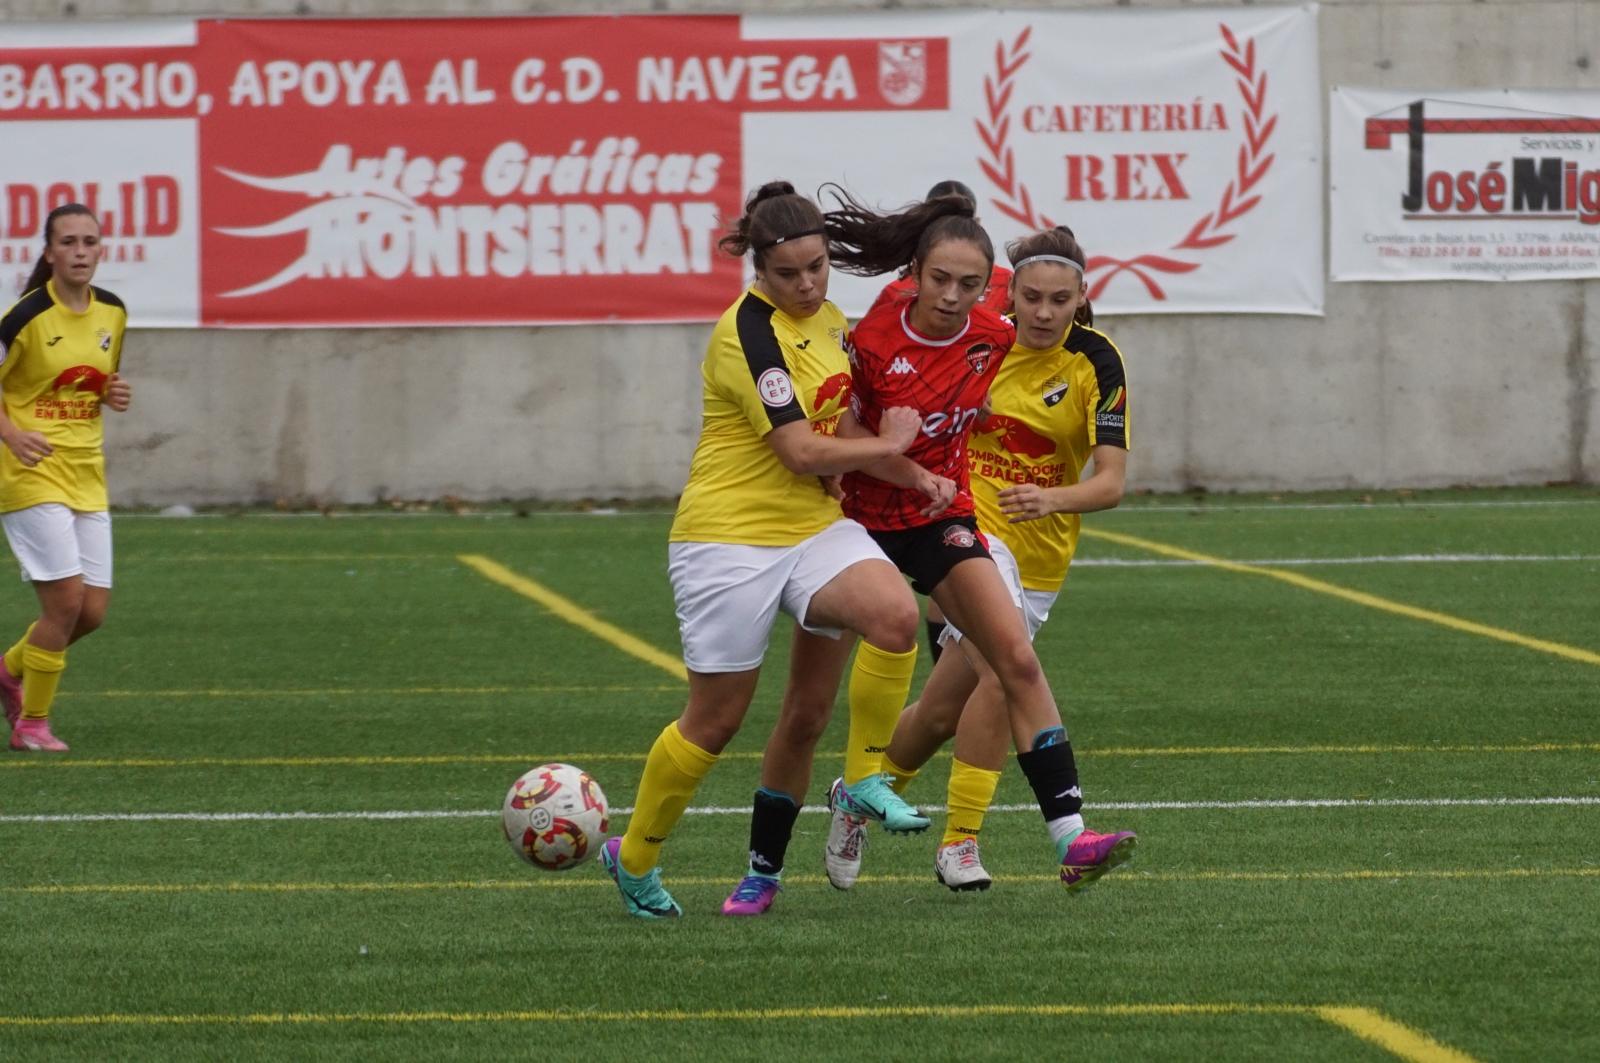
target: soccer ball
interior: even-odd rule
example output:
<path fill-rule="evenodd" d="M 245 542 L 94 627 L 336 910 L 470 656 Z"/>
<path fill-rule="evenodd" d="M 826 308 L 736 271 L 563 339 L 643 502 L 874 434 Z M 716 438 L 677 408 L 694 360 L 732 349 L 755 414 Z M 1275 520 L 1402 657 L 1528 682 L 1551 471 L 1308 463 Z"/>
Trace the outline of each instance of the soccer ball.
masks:
<path fill-rule="evenodd" d="M 588 773 L 565 763 L 548 763 L 525 772 L 511 786 L 502 806 L 502 826 L 507 842 L 522 859 L 543 870 L 562 871 L 579 865 L 605 843 L 609 829 L 608 804 L 600 787 Z"/>

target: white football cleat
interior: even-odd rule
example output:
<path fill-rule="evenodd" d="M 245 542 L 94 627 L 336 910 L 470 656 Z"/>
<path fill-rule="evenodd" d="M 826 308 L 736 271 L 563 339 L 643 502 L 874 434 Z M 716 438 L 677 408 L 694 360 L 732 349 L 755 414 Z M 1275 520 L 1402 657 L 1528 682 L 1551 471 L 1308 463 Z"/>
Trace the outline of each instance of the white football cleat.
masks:
<path fill-rule="evenodd" d="M 992 880 L 981 863 L 977 838 L 967 838 L 961 841 L 944 845 L 938 850 L 935 863 L 936 876 L 939 882 L 954 891 L 981 891 L 990 888 Z"/>
<path fill-rule="evenodd" d="M 843 787 L 842 779 L 838 779 L 829 790 L 829 803 L 831 819 L 825 851 L 825 866 L 829 881 L 836 889 L 847 890 L 853 887 L 859 875 L 863 854 L 867 841 L 867 818 L 850 814 L 843 809 L 837 798 Z"/>

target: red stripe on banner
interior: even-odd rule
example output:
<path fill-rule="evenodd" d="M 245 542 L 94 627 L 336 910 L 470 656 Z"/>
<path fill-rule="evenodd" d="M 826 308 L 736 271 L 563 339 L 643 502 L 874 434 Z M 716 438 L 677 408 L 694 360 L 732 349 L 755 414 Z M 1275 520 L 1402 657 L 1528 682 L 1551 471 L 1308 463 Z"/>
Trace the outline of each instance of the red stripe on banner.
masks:
<path fill-rule="evenodd" d="M 1422 129 L 1423 133 L 1464 134 L 1483 134 L 1506 133 L 1518 134 L 1593 133 L 1600 132 L 1600 119 L 1588 118 L 1532 118 L 1500 119 L 1470 118 L 1450 119 L 1432 118 L 1423 120 Z M 1370 118 L 1365 123 L 1366 148 L 1380 150 L 1388 147 L 1393 136 L 1407 134 L 1411 128 L 1406 118 Z"/>
<path fill-rule="evenodd" d="M 203 211 L 201 321 L 212 325 L 509 323 L 627 320 L 706 320 L 721 312 L 740 282 L 741 265 L 715 249 L 725 220 L 738 216 L 743 195 L 741 117 L 751 111 L 942 109 L 948 102 L 947 41 L 745 40 L 733 16 L 632 16 L 628 17 L 315 22 L 228 20 L 200 24 L 200 76 L 218 91 L 217 107 L 199 121 Z"/>

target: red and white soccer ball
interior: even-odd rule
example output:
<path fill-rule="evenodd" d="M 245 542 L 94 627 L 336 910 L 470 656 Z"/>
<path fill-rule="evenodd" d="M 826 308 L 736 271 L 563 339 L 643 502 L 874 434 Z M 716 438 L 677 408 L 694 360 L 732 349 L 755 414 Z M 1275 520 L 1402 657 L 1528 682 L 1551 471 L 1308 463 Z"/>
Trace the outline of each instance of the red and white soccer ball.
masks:
<path fill-rule="evenodd" d="M 562 871 L 576 866 L 598 853 L 607 838 L 609 827 L 608 803 L 600 787 L 588 773 L 565 763 L 548 763 L 527 771 L 512 784 L 502 806 L 502 825 L 507 842 L 522 859 L 543 870 Z"/>

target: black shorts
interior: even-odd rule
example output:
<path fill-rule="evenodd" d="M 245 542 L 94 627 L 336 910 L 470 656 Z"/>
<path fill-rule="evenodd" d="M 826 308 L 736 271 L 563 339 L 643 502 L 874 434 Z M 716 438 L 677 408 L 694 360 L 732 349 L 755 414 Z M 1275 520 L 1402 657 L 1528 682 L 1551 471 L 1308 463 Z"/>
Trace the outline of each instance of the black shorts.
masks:
<path fill-rule="evenodd" d="M 957 564 L 967 559 L 992 557 L 978 532 L 975 517 L 967 516 L 942 519 L 916 528 L 900 530 L 870 530 L 871 536 L 900 571 L 911 578 L 913 590 L 925 596 L 930 594 Z"/>

